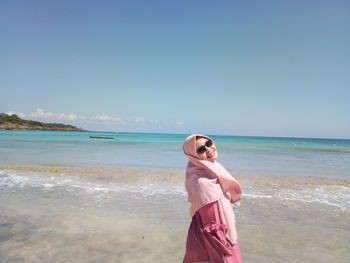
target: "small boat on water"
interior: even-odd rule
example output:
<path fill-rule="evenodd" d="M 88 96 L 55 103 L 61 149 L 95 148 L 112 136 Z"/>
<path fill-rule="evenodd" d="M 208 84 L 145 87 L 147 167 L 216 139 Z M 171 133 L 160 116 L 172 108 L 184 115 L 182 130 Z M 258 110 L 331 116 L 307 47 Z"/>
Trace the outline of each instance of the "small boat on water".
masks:
<path fill-rule="evenodd" d="M 114 139 L 114 137 L 106 136 L 89 136 L 90 138 L 99 139 Z"/>

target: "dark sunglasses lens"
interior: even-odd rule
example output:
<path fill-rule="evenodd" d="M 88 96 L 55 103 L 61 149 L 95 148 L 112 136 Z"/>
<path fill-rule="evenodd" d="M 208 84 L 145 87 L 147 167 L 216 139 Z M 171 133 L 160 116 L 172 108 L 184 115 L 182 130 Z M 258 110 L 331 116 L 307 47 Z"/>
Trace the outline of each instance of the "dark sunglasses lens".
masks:
<path fill-rule="evenodd" d="M 205 146 L 200 146 L 197 150 L 197 151 L 199 154 L 203 154 L 206 150 Z"/>
<path fill-rule="evenodd" d="M 199 154 L 203 154 L 206 150 L 206 147 L 211 147 L 213 145 L 213 141 L 211 140 L 209 140 L 205 142 L 205 145 L 200 146 L 197 150 L 197 151 Z"/>
<path fill-rule="evenodd" d="M 211 147 L 213 145 L 213 141 L 211 140 L 209 140 L 205 143 L 206 147 Z"/>

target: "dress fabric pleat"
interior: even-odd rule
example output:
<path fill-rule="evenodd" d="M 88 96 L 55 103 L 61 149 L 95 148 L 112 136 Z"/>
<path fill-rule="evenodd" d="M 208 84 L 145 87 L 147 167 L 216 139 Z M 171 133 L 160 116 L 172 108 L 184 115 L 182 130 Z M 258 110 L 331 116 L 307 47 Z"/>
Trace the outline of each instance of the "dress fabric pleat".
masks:
<path fill-rule="evenodd" d="M 202 263 L 206 262 L 215 263 L 242 263 L 238 241 L 232 242 L 227 231 L 227 226 L 221 218 L 223 214 L 220 210 L 220 201 L 216 201 L 206 205 L 197 211 L 193 217 L 188 233 L 186 245 L 186 252 L 182 263 Z M 234 237 L 236 237 L 235 233 Z"/>

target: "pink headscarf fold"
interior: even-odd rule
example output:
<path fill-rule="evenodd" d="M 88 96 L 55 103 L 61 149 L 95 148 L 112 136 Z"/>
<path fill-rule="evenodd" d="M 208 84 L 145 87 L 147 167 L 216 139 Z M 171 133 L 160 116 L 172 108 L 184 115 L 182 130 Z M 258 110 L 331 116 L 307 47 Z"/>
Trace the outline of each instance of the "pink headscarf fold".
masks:
<path fill-rule="evenodd" d="M 188 193 L 188 201 L 191 203 L 190 214 L 192 218 L 197 210 L 209 203 L 219 200 L 228 192 L 231 197 L 231 202 L 235 203 L 242 198 L 242 193 L 241 186 L 223 166 L 216 161 L 212 162 L 207 160 L 201 160 L 197 154 L 196 143 L 197 137 L 202 137 L 209 140 L 209 137 L 199 134 L 188 136 L 183 145 L 183 150 L 185 154 L 189 159 L 189 162 L 186 171 L 186 175 L 185 186 Z"/>

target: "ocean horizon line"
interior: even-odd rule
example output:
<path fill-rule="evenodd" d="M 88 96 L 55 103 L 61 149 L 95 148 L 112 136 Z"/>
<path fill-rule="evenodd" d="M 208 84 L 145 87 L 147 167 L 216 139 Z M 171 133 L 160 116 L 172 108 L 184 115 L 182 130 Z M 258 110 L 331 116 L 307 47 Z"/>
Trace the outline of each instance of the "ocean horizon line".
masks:
<path fill-rule="evenodd" d="M 45 130 L 33 129 L 35 130 L 27 129 L 0 129 L 0 131 L 36 131 L 41 132 L 45 131 L 50 132 L 83 132 L 90 133 L 88 132 L 103 133 L 128 134 L 149 134 L 172 135 L 186 135 L 188 136 L 195 133 L 184 133 L 162 132 L 151 132 L 129 131 L 108 131 L 90 130 L 84 129 L 79 131 L 51 130 Z M 235 137 L 256 138 L 274 138 L 279 139 L 277 138 L 288 139 L 310 139 L 333 140 L 350 140 L 350 137 L 347 138 L 343 137 L 339 138 L 327 137 L 310 137 L 288 136 L 277 136 L 255 135 L 239 135 L 223 134 L 201 133 L 199 133 L 209 136 Z"/>
<path fill-rule="evenodd" d="M 316 139 L 335 140 L 350 140 L 350 136 L 349 138 L 342 138 L 322 137 L 302 137 L 282 136 L 273 136 L 253 135 L 239 135 L 219 134 L 215 134 L 199 133 L 201 134 L 209 136 L 213 136 L 232 137 L 239 137 L 260 138 L 280 138 L 289 139 L 287 138 L 294 139 Z M 161 132 L 128 132 L 122 131 L 118 132 L 114 131 L 88 131 L 91 132 L 99 132 L 103 133 L 103 132 L 107 133 L 128 134 L 150 134 L 171 135 L 186 135 L 188 136 L 195 133 L 181 133 Z"/>

